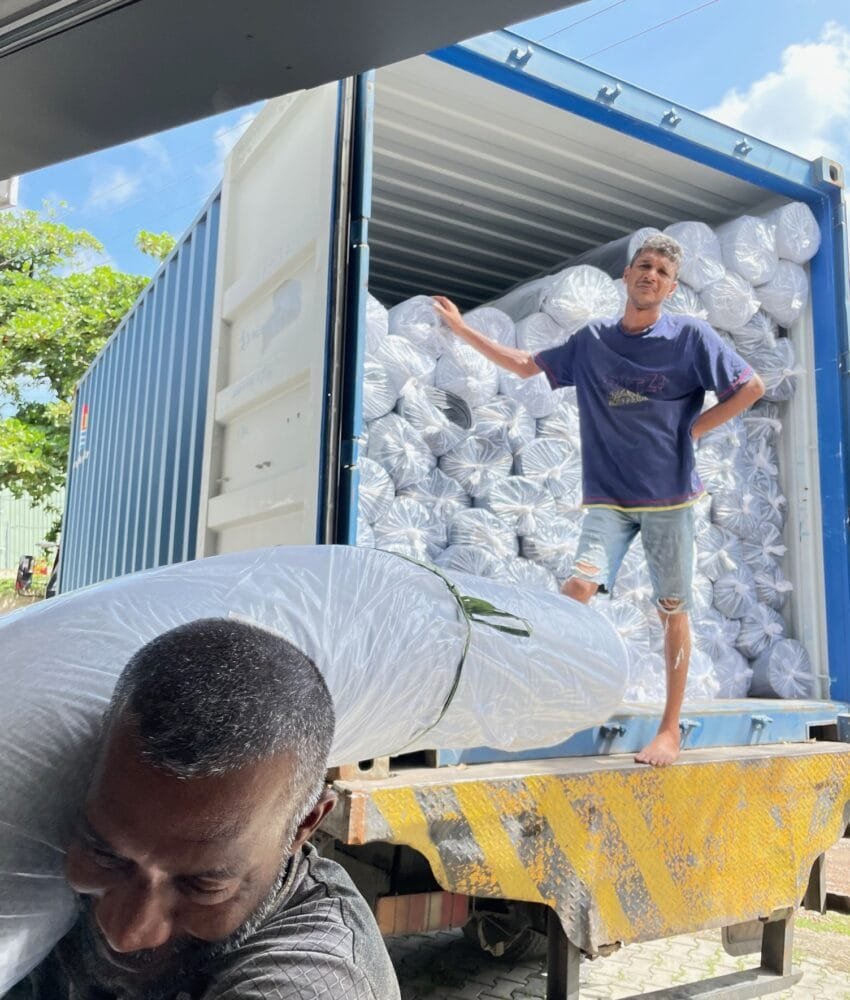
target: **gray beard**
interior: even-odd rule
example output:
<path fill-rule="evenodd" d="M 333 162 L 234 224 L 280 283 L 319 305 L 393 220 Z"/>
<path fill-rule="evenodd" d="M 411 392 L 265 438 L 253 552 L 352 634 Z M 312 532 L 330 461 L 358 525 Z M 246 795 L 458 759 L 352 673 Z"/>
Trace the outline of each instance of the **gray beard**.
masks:
<path fill-rule="evenodd" d="M 171 948 L 171 960 L 167 968 L 155 978 L 145 977 L 143 971 L 137 974 L 117 968 L 99 953 L 94 940 L 95 935 L 102 939 L 96 923 L 92 901 L 85 897 L 81 900 L 81 915 L 75 927 L 60 945 L 60 960 L 77 992 L 72 995 L 82 998 L 100 998 L 104 993 L 117 995 L 122 1000 L 169 1000 L 182 990 L 192 990 L 192 985 L 201 981 L 213 963 L 239 949 L 262 925 L 278 903 L 278 897 L 288 875 L 292 859 L 287 852 L 286 858 L 267 895 L 249 917 L 227 938 L 213 942 L 192 938 L 177 942 Z M 126 955 L 129 961 L 138 962 L 142 970 L 146 952 L 133 952 Z"/>

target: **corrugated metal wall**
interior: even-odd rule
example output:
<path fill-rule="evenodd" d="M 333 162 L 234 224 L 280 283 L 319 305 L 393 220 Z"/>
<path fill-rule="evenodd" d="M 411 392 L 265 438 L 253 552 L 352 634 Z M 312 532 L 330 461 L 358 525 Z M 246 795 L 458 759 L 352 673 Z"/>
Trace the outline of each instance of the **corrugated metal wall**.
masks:
<path fill-rule="evenodd" d="M 0 570 L 16 570 L 21 555 L 41 555 L 37 548 L 56 521 L 63 507 L 63 496 L 61 492 L 54 495 L 49 502 L 54 510 L 48 510 L 46 504 L 37 505 L 27 498 L 17 499 L 7 490 L 0 490 Z"/>
<path fill-rule="evenodd" d="M 63 527 L 60 590 L 64 592 L 128 573 L 194 558 L 208 377 L 212 310 L 221 195 L 216 193 L 101 351 L 78 386 L 73 420 L 65 521 Z"/>

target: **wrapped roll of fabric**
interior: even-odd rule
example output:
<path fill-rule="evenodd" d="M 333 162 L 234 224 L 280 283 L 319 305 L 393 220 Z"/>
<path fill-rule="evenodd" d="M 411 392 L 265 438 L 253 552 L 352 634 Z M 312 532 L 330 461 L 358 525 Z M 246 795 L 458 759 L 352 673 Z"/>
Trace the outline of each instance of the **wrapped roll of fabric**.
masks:
<path fill-rule="evenodd" d="M 785 402 L 793 398 L 797 387 L 797 378 L 800 372 L 796 365 L 794 350 L 790 339 L 781 336 L 772 350 L 759 351 L 748 360 L 761 377 L 765 386 L 765 399 L 770 402 Z"/>
<path fill-rule="evenodd" d="M 742 327 L 748 323 L 760 307 L 757 295 L 751 284 L 739 275 L 728 270 L 724 276 L 701 290 L 700 296 L 708 315 L 708 320 L 711 325 L 721 330 L 732 330 Z"/>
<path fill-rule="evenodd" d="M 517 347 L 517 337 L 514 321 L 507 313 L 493 306 L 481 306 L 464 314 L 464 321 L 472 328 L 482 333 L 490 339 L 506 346 Z"/>
<path fill-rule="evenodd" d="M 371 359 L 384 367 L 396 390 L 396 397 L 411 383 L 422 386 L 433 385 L 436 362 L 432 356 L 403 337 L 388 335 L 379 345 Z"/>
<path fill-rule="evenodd" d="M 732 646 L 726 646 L 712 657 L 713 672 L 718 682 L 716 698 L 735 699 L 745 698 L 749 691 L 753 676 L 753 671 L 745 657 Z"/>
<path fill-rule="evenodd" d="M 754 575 L 756 587 L 756 595 L 759 602 L 777 611 L 781 611 L 787 602 L 788 597 L 794 588 L 790 581 L 786 578 L 778 562 L 772 561 L 763 564 L 760 568 L 755 570 Z"/>
<path fill-rule="evenodd" d="M 317 664 L 333 697 L 337 723 L 330 765 L 425 748 L 492 746 L 513 750 L 550 746 L 609 717 L 619 705 L 625 685 L 622 644 L 615 630 L 591 609 L 537 589 L 519 589 L 459 573 L 448 573 L 455 591 L 433 570 L 378 550 L 330 546 L 280 547 L 211 558 L 128 576 L 32 606 L 0 621 L 2 762 L 0 788 L 0 992 L 5 992 L 48 953 L 77 917 L 77 899 L 62 878 L 64 850 L 84 798 L 103 715 L 119 672 L 139 647 L 172 628 L 200 618 L 235 617 L 281 634 Z M 504 620 L 487 616 L 481 600 L 512 615 L 519 635 L 497 629 Z M 477 601 L 480 613 L 458 599 L 460 594 Z M 50 648 L 50 656 L 32 656 L 38 648 Z"/>
<path fill-rule="evenodd" d="M 815 696 L 815 680 L 810 659 L 804 647 L 798 641 L 791 639 L 780 639 L 760 654 L 753 663 L 753 676 L 750 688 L 750 696 L 755 697 L 798 699 L 811 698 Z"/>
<path fill-rule="evenodd" d="M 789 328 L 800 316 L 808 303 L 809 293 L 809 283 L 807 274 L 801 266 L 792 262 L 780 260 L 775 273 L 768 281 L 759 286 L 757 293 L 763 310 L 767 313 L 782 327 Z"/>
<path fill-rule="evenodd" d="M 446 545 L 446 525 L 422 504 L 408 497 L 396 497 L 385 514 L 373 525 L 375 547 L 423 561 L 433 561 Z"/>
<path fill-rule="evenodd" d="M 764 400 L 760 400 L 749 410 L 742 417 L 749 441 L 766 440 L 770 443 L 775 443 L 782 431 L 782 426 L 779 407 L 775 403 Z"/>
<path fill-rule="evenodd" d="M 365 421 L 369 422 L 384 416 L 394 409 L 398 396 L 396 382 L 383 364 L 375 360 L 371 360 L 367 358 L 364 363 L 363 373 L 362 394 L 363 417 Z"/>
<path fill-rule="evenodd" d="M 715 443 L 706 439 L 704 444 L 702 440 L 696 453 L 696 464 L 699 475 L 707 489 L 712 491 L 737 490 L 741 488 L 742 484 L 737 450 L 731 450 L 727 444 L 722 442 Z"/>
<path fill-rule="evenodd" d="M 478 502 L 501 520 L 515 535 L 522 536 L 535 533 L 539 519 L 553 518 L 557 513 L 555 503 L 550 490 L 541 481 L 519 476 L 511 476 L 492 485 Z"/>
<path fill-rule="evenodd" d="M 516 322 L 516 346 L 520 349 L 535 354 L 547 349 L 556 347 L 566 342 L 568 335 L 551 316 L 543 312 L 536 312 Z"/>
<path fill-rule="evenodd" d="M 518 545 L 516 533 L 503 521 L 490 511 L 484 508 L 469 508 L 456 513 L 448 524 L 447 537 L 449 545 L 468 546 L 477 546 L 490 552 L 500 560 L 514 558 L 518 553 Z"/>
<path fill-rule="evenodd" d="M 620 297 L 611 278 L 603 271 L 587 264 L 568 268 L 557 275 L 542 305 L 542 310 L 554 319 L 568 334 L 572 334 L 591 320 L 619 315 Z"/>
<path fill-rule="evenodd" d="M 361 509 L 358 513 L 356 528 L 356 544 L 358 547 L 371 548 L 375 548 L 375 539 L 373 529 L 371 525 L 365 518 Z"/>
<path fill-rule="evenodd" d="M 434 384 L 438 387 L 459 396 L 473 409 L 489 401 L 497 393 L 499 384 L 499 372 L 495 365 L 471 347 L 457 340 L 452 348 L 442 355 L 436 365 Z"/>
<path fill-rule="evenodd" d="M 515 323 L 535 312 L 540 311 L 541 303 L 550 289 L 553 282 L 553 276 L 546 275 L 521 284 L 512 289 L 503 296 L 489 303 L 490 307 L 497 308 L 509 316 Z"/>
<path fill-rule="evenodd" d="M 435 456 L 439 457 L 456 446 L 467 436 L 468 432 L 449 419 L 445 412 L 433 403 L 427 387 L 409 386 L 399 398 L 396 409 L 408 424 L 415 429 Z"/>
<path fill-rule="evenodd" d="M 762 504 L 766 518 L 777 528 L 781 531 L 784 526 L 787 512 L 787 499 L 781 489 L 777 479 L 758 477 L 753 484 L 759 500 Z"/>
<path fill-rule="evenodd" d="M 559 584 L 554 574 L 543 566 L 534 563 L 521 556 L 505 564 L 502 576 L 503 581 L 519 587 L 531 587 L 550 591 L 559 594 Z"/>
<path fill-rule="evenodd" d="M 451 451 L 442 456 L 439 460 L 440 467 L 445 474 L 456 480 L 466 493 L 474 498 L 482 495 L 495 483 L 510 474 L 513 466 L 513 455 L 506 447 L 478 436 L 470 436 Z"/>
<path fill-rule="evenodd" d="M 754 216 L 744 215 L 718 227 L 716 231 L 721 247 L 723 261 L 726 267 L 740 276 L 754 286 L 758 286 L 770 280 L 776 272 L 778 261 L 776 241 L 776 226 L 767 220 Z"/>
<path fill-rule="evenodd" d="M 707 285 L 723 277 L 725 270 L 720 242 L 716 234 L 707 224 L 697 221 L 684 221 L 667 226 L 663 232 L 677 241 L 682 246 L 683 256 L 679 269 L 679 280 L 698 292 Z"/>
<path fill-rule="evenodd" d="M 507 561 L 496 556 L 492 552 L 474 545 L 450 544 L 447 548 L 438 554 L 435 560 L 435 564 L 443 569 L 471 574 L 480 577 L 494 579 L 504 579 L 506 573 Z"/>
<path fill-rule="evenodd" d="M 524 476 L 544 482 L 558 480 L 563 473 L 571 468 L 575 469 L 579 465 L 576 449 L 567 439 L 548 437 L 538 439 L 525 446 L 516 456 L 517 471 Z"/>
<path fill-rule="evenodd" d="M 392 413 L 371 423 L 368 450 L 368 457 L 382 466 L 391 478 L 398 491 L 425 478 L 436 465 L 436 458 L 419 433 L 398 414 Z"/>
<path fill-rule="evenodd" d="M 746 484 L 740 489 L 719 491 L 713 494 L 711 504 L 711 514 L 713 523 L 718 524 L 742 538 L 755 534 L 764 520 L 764 511 L 757 496 Z"/>
<path fill-rule="evenodd" d="M 708 316 L 708 312 L 699 295 L 694 289 L 683 283 L 679 283 L 676 289 L 664 302 L 662 306 L 662 312 L 686 315 L 705 320 Z"/>
<path fill-rule="evenodd" d="M 503 370 L 499 375 L 499 389 L 502 394 L 520 403 L 533 419 L 544 418 L 552 414 L 557 406 L 557 400 L 550 386 L 546 375 L 542 372 L 530 378 L 524 378 Z"/>
<path fill-rule="evenodd" d="M 785 626 L 781 615 L 773 609 L 756 601 L 741 619 L 741 628 L 735 644 L 737 649 L 744 655 L 750 659 L 755 658 L 770 646 L 784 637 L 785 633 Z"/>
<path fill-rule="evenodd" d="M 380 464 L 366 457 L 361 457 L 358 461 L 359 482 L 358 493 L 359 511 L 364 517 L 368 524 L 372 524 L 386 513 L 394 497 L 394 488 L 393 483 L 386 471 Z"/>
<path fill-rule="evenodd" d="M 744 326 L 731 330 L 730 333 L 736 349 L 746 360 L 760 351 L 773 349 L 776 343 L 777 327 L 775 321 L 763 311 L 759 310 Z"/>
<path fill-rule="evenodd" d="M 386 308 L 372 294 L 367 294 L 366 305 L 366 352 L 368 356 L 375 353 L 382 341 L 386 338 L 388 331 L 388 314 Z"/>
<path fill-rule="evenodd" d="M 388 330 L 390 335 L 400 337 L 410 342 L 430 357 L 435 360 L 447 349 L 454 336 L 443 324 L 435 310 L 432 298 L 426 295 L 417 295 L 392 307 L 388 313 Z"/>
<path fill-rule="evenodd" d="M 526 558 L 547 568 L 561 581 L 567 579 L 571 572 L 580 532 L 580 517 L 573 518 L 560 515 L 556 517 L 537 519 L 536 530 L 533 534 L 523 536 L 520 541 L 521 554 Z"/>
<path fill-rule="evenodd" d="M 819 249 L 821 238 L 819 226 L 810 208 L 802 202 L 792 202 L 768 214 L 765 220 L 776 228 L 776 248 L 780 258 L 802 265 L 811 259 Z"/>
<path fill-rule="evenodd" d="M 735 571 L 744 561 L 741 539 L 733 533 L 715 524 L 709 524 L 705 531 L 697 535 L 697 564 L 701 573 L 713 582 L 725 575 Z"/>
<path fill-rule="evenodd" d="M 448 476 L 440 468 L 435 468 L 423 479 L 399 491 L 399 495 L 408 497 L 421 503 L 434 513 L 442 522 L 447 523 L 455 513 L 470 506 L 472 499 L 455 480 Z"/>
<path fill-rule="evenodd" d="M 661 230 L 651 226 L 639 228 L 628 237 L 626 259 L 625 264 L 629 264 L 634 256 L 643 246 L 648 239 L 653 236 L 662 235 Z M 623 269 L 620 269 L 620 275 Z"/>
<path fill-rule="evenodd" d="M 536 422 L 521 403 L 504 396 L 497 396 L 473 411 L 473 435 L 484 438 L 513 452 L 518 451 L 535 438 Z"/>
<path fill-rule="evenodd" d="M 577 456 L 580 451 L 580 435 L 578 410 L 575 391 L 574 387 L 567 387 L 556 391 L 552 394 L 556 397 L 556 408 L 551 415 L 538 421 L 537 428 L 539 438 L 554 438 L 568 441 L 576 450 Z"/>
<path fill-rule="evenodd" d="M 713 582 L 714 594 L 714 606 L 725 618 L 742 619 L 756 603 L 755 590 L 755 582 L 748 566 L 744 563 L 719 577 Z"/>

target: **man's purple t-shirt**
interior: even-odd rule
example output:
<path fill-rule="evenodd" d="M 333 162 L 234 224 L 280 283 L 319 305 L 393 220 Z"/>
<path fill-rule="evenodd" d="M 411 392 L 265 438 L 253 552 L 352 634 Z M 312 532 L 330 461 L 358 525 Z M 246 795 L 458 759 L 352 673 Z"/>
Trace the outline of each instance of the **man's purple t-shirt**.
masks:
<path fill-rule="evenodd" d="M 534 361 L 546 374 L 552 388 L 575 385 L 579 410 L 585 505 L 635 509 L 664 509 L 686 505 L 702 494 L 703 488 L 696 468 L 690 430 L 702 407 L 706 390 L 713 390 L 722 401 L 753 377 L 752 369 L 707 323 L 693 317 L 663 314 L 655 324 L 638 334 L 626 333 L 617 320 L 600 320 L 583 327 L 563 345 L 535 354 Z"/>

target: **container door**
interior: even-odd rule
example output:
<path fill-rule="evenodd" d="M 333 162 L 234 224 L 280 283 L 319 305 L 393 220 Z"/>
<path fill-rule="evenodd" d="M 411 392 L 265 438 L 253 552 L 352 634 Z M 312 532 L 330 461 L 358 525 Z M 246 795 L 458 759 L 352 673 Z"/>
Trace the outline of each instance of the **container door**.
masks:
<path fill-rule="evenodd" d="M 213 340 L 197 552 L 201 556 L 271 545 L 313 543 L 321 539 L 325 519 L 322 500 L 330 411 L 328 389 L 335 351 L 333 336 L 339 325 L 337 249 L 341 214 L 348 210 L 338 188 L 348 176 L 348 142 L 343 141 L 351 104 L 351 84 L 334 84 L 270 101 L 230 154 L 225 167 L 213 326 Z"/>

